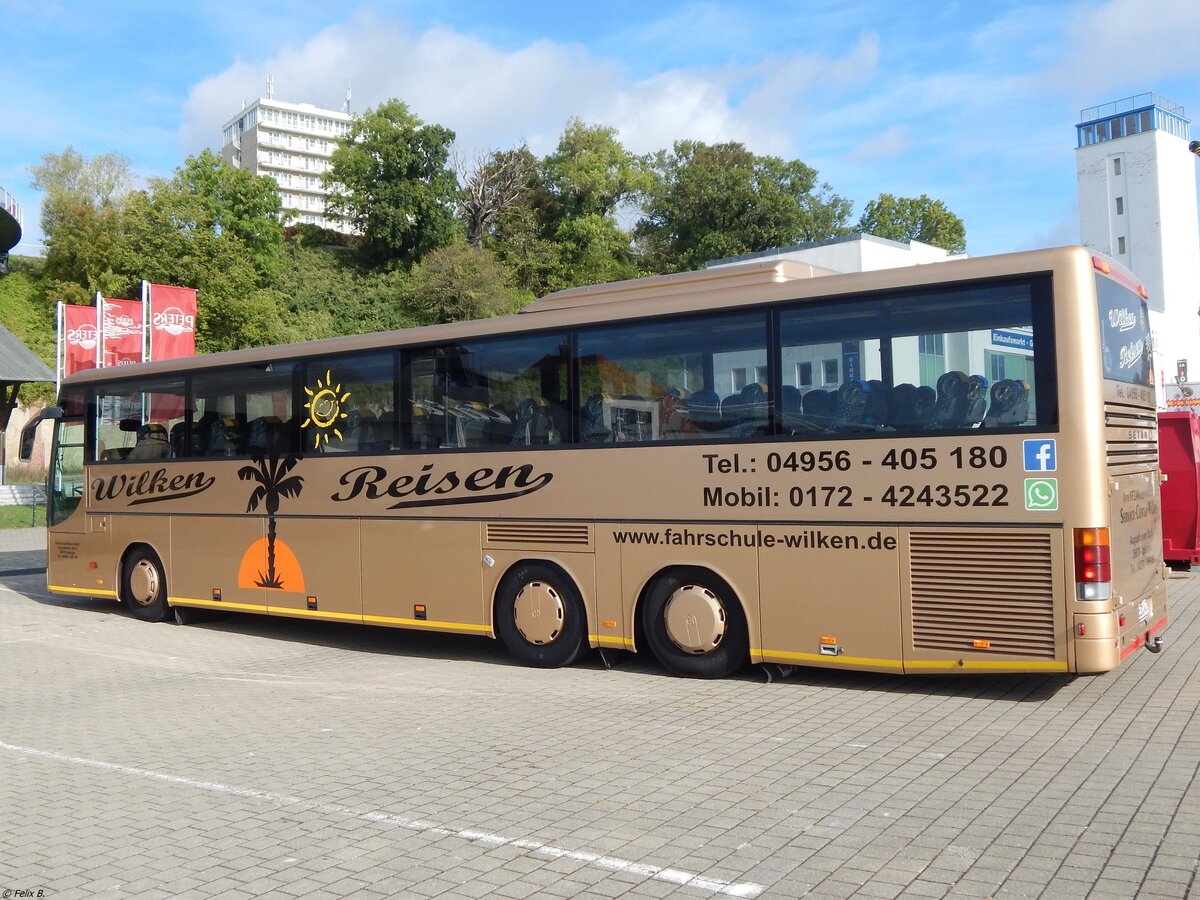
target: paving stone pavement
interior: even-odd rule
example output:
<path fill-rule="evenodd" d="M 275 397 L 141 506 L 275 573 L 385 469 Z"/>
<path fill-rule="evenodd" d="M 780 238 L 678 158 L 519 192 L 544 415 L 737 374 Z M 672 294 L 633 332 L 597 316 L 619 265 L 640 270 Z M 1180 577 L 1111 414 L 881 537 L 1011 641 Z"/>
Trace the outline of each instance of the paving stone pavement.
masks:
<path fill-rule="evenodd" d="M 783 682 L 766 683 L 752 675 L 714 682 L 671 678 L 649 662 L 627 657 L 609 672 L 596 655 L 569 670 L 543 671 L 518 667 L 490 640 L 243 616 L 182 627 L 139 623 L 110 602 L 52 598 L 43 591 L 41 528 L 0 535 L 0 897 L 91 897 L 691 897 L 1200 897 L 1200 574 L 1173 575 L 1166 651 L 1156 656 L 1139 650 L 1119 672 L 1096 677 L 1024 676 L 931 679 L 802 670 Z"/>

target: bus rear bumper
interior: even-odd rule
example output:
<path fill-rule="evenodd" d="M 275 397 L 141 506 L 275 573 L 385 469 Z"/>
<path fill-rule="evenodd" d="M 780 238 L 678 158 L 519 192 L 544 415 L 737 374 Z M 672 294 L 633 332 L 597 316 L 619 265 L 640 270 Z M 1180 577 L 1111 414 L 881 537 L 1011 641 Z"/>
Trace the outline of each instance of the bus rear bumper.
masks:
<path fill-rule="evenodd" d="M 1161 652 L 1164 646 L 1160 636 L 1168 621 L 1166 601 L 1166 584 L 1155 586 L 1151 593 L 1137 602 L 1125 604 L 1111 612 L 1074 614 L 1072 634 L 1075 654 L 1075 671 L 1082 674 L 1105 672 L 1116 668 L 1138 649 L 1144 647 L 1154 653 Z"/>
<path fill-rule="evenodd" d="M 1118 667 L 1121 659 L 1119 629 L 1117 612 L 1074 614 L 1072 631 L 1075 655 L 1075 671 L 1082 674 L 1107 672 Z"/>

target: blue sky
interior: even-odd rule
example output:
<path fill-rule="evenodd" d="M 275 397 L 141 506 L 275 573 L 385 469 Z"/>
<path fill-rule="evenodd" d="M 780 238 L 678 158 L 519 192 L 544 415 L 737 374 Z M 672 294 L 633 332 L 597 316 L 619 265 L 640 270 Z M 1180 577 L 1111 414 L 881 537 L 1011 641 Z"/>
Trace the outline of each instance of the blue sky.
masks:
<path fill-rule="evenodd" d="M 222 124 L 274 76 L 276 98 L 339 107 L 349 83 L 355 112 L 397 96 L 425 120 L 454 129 L 463 158 L 526 141 L 537 154 L 551 152 L 569 116 L 615 128 L 628 150 L 641 153 L 669 147 L 674 140 L 740 141 L 756 153 L 803 160 L 859 213 L 880 192 L 941 199 L 966 222 L 968 251 L 975 256 L 1077 241 L 1074 130 L 1081 109 L 1152 90 L 1184 106 L 1190 118 L 1200 117 L 1200 4 L 1193 0 L 1064 2 L 881 0 L 661 2 L 403 2 L 354 4 L 323 0 L 292 0 L 284 5 L 208 0 L 203 3 L 0 0 L 0 82 L 5 88 L 0 117 L 0 183 L 23 205 L 26 238 L 14 253 L 40 253 L 39 194 L 30 186 L 29 167 L 70 145 L 88 157 L 112 151 L 127 155 L 137 177 L 168 176 L 189 155 L 219 144 Z"/>

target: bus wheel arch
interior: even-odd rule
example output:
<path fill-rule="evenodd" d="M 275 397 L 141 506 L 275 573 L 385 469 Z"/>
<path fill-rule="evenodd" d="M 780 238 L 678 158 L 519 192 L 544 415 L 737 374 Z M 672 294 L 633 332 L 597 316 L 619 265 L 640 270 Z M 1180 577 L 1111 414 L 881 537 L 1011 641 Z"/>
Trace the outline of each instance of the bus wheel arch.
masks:
<path fill-rule="evenodd" d="M 496 633 L 512 655 L 524 665 L 545 668 L 556 668 L 571 665 L 581 657 L 588 647 L 587 613 L 581 592 L 572 577 L 557 564 L 542 559 L 526 559 L 514 563 L 499 580 L 493 596 L 493 622 Z"/>
<path fill-rule="evenodd" d="M 639 645 L 646 646 L 665 668 L 676 674 L 688 677 L 709 678 L 725 677 L 743 668 L 750 661 L 747 618 L 740 599 L 725 579 L 709 569 L 698 566 L 673 566 L 660 571 L 648 581 L 640 596 L 636 618 Z"/>
<path fill-rule="evenodd" d="M 165 621 L 170 612 L 167 596 L 166 573 L 160 557 L 151 545 L 138 542 L 127 547 L 120 563 L 119 597 L 132 615 L 145 621 L 158 622 Z"/>

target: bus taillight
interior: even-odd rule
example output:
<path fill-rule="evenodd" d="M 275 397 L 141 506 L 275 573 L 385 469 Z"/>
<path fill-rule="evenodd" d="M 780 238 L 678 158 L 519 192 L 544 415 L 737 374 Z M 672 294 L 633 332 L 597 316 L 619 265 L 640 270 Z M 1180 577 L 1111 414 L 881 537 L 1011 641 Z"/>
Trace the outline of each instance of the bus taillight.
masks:
<path fill-rule="evenodd" d="M 1074 532 L 1075 577 L 1077 588 L 1077 598 L 1081 600 L 1111 600 L 1111 560 L 1109 530 L 1105 528 L 1076 528 Z"/>

